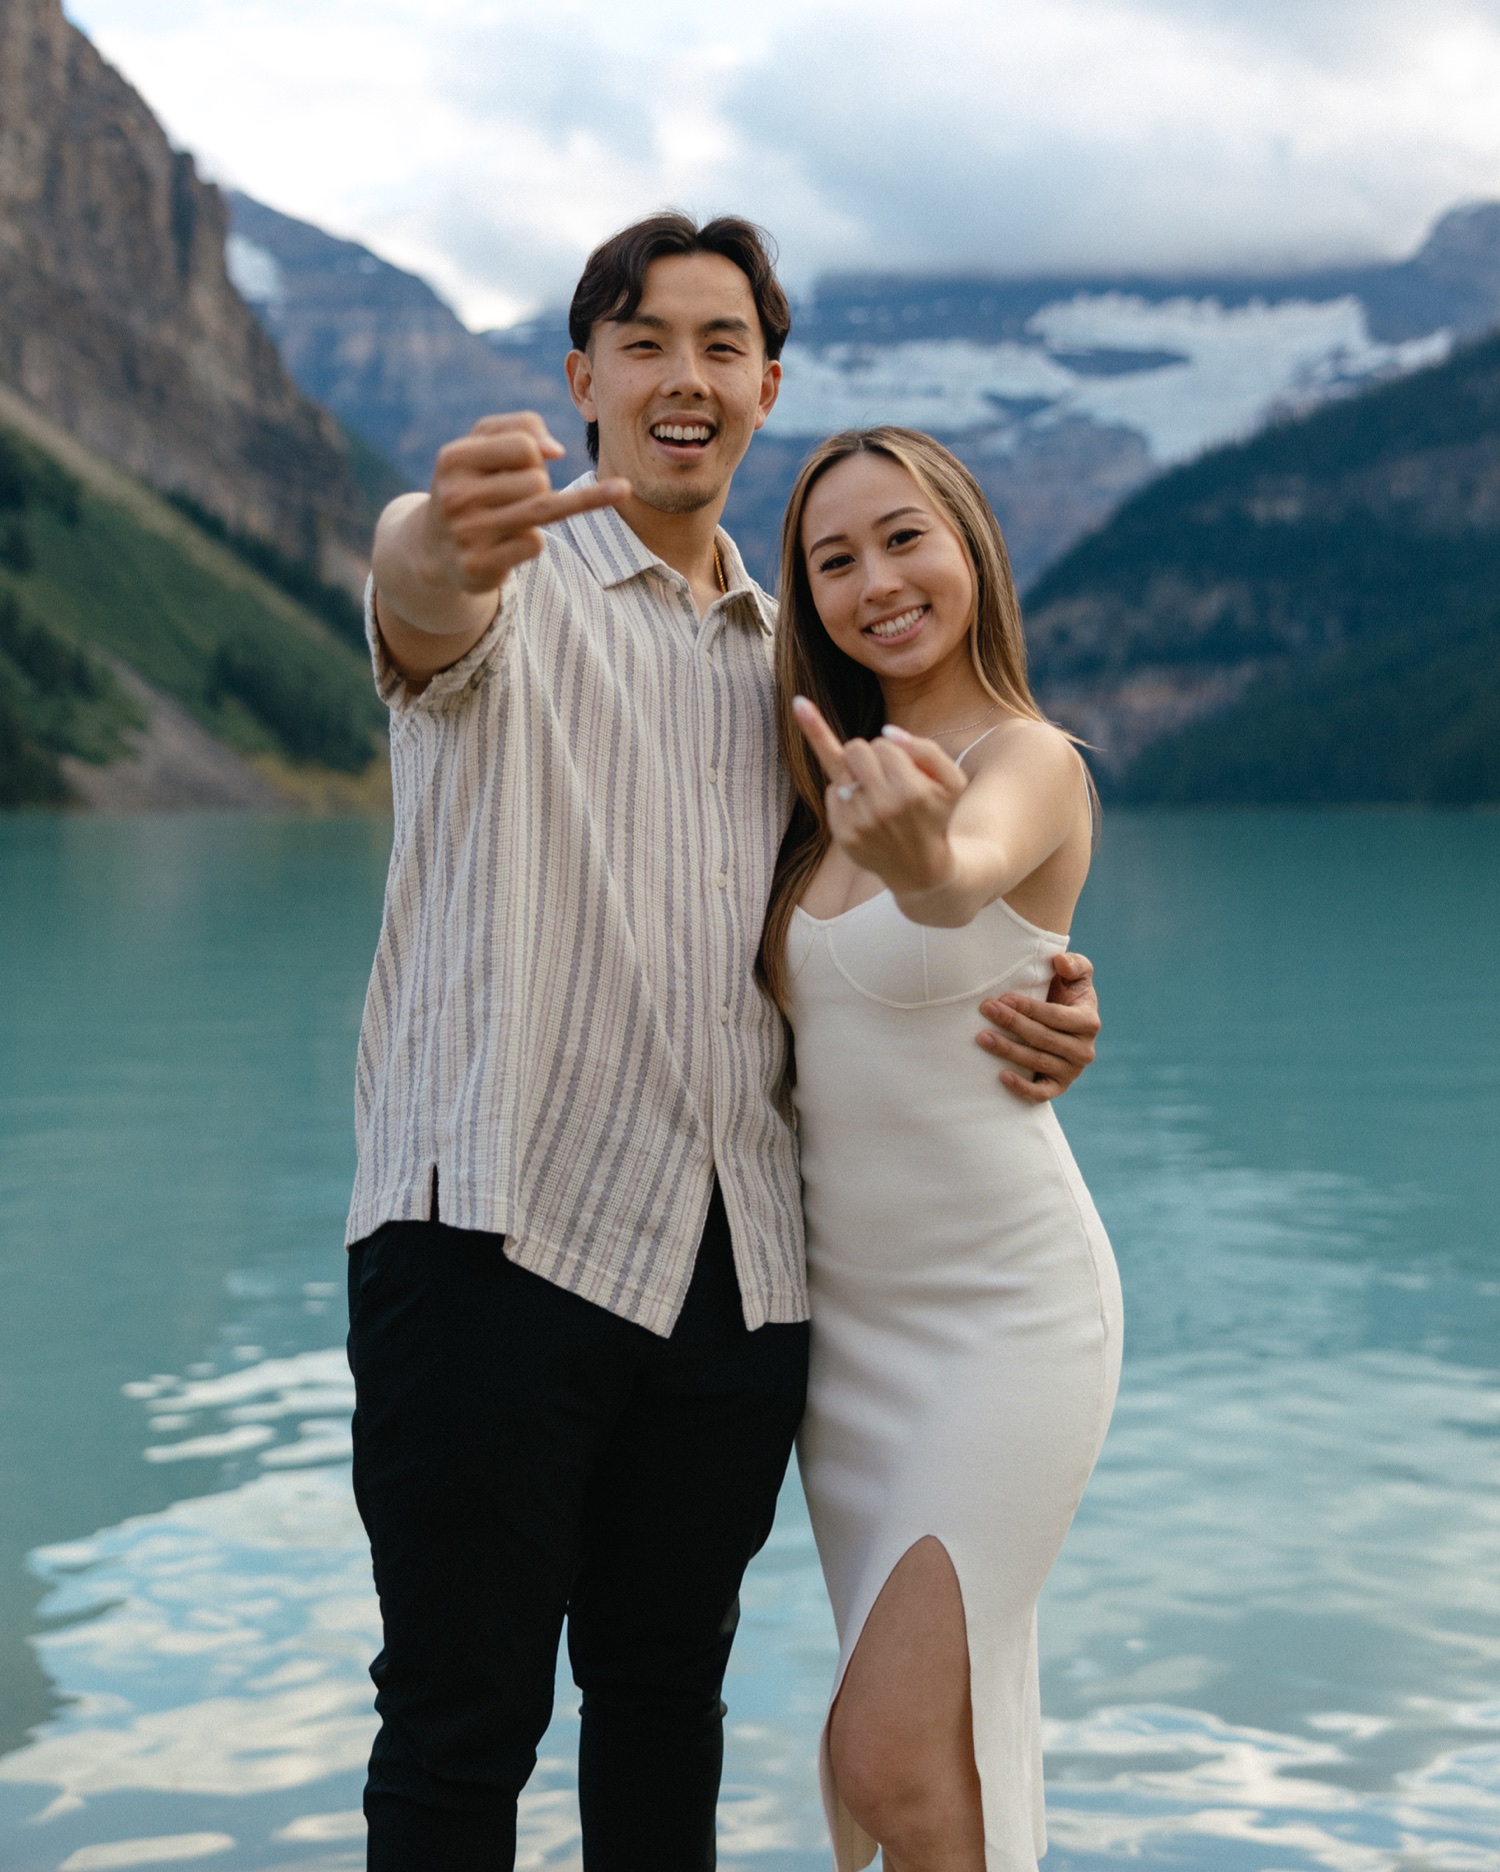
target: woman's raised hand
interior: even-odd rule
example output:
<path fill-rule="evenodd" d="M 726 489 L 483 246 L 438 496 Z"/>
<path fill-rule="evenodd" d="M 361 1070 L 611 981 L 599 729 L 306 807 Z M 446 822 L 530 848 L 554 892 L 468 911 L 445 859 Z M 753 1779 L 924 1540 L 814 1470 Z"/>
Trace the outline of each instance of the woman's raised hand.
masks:
<path fill-rule="evenodd" d="M 828 780 L 825 801 L 831 835 L 856 865 L 879 876 L 898 898 L 940 889 L 953 881 L 955 862 L 948 835 L 953 812 L 968 783 L 965 773 L 937 744 L 888 725 L 878 740 L 854 739 L 842 744 L 812 701 L 797 696 L 791 707 Z"/>

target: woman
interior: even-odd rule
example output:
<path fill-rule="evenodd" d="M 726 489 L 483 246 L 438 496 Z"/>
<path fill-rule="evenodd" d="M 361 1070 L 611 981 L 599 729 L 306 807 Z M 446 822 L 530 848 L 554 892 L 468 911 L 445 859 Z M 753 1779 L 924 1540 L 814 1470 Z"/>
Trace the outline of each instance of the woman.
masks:
<path fill-rule="evenodd" d="M 982 993 L 1044 994 L 1091 859 L 1093 791 L 1074 745 L 1042 717 L 1028 689 L 1018 605 L 1001 532 L 972 476 L 930 437 L 884 427 L 834 437 L 803 468 L 785 518 L 777 654 L 781 738 L 798 794 L 769 908 L 761 971 L 793 1027 L 812 1300 L 814 1366 L 799 1458 L 842 1649 L 819 1765 L 839 1872 L 856 1872 L 881 1845 L 887 1872 L 1033 1872 L 1044 1846 L 1034 1607 L 1102 1444 L 1118 1380 L 1122 1313 L 1112 1250 L 1050 1108 L 997 1086 L 983 1056 L 959 1044 Z"/>

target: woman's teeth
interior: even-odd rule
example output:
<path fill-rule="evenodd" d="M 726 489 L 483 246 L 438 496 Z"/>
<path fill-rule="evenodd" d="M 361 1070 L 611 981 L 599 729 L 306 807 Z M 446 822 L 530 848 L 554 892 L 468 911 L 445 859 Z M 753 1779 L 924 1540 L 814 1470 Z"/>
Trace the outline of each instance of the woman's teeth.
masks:
<path fill-rule="evenodd" d="M 654 438 L 662 441 L 700 443 L 707 443 L 711 438 L 713 431 L 708 425 L 678 425 L 658 424 L 653 426 L 651 432 Z"/>
<path fill-rule="evenodd" d="M 864 633 L 881 640 L 893 638 L 906 634 L 925 614 L 928 608 L 924 605 L 912 608 L 896 617 L 883 620 L 866 628 Z"/>

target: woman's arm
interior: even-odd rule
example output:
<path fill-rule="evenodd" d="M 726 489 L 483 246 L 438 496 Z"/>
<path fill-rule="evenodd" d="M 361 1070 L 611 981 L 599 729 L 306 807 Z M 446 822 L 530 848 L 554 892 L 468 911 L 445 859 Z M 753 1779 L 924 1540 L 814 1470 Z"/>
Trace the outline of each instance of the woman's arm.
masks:
<path fill-rule="evenodd" d="M 1014 718 L 1002 724 L 973 782 L 937 745 L 888 726 L 880 740 L 840 743 L 812 703 L 798 699 L 795 711 L 830 781 L 825 797 L 831 834 L 857 865 L 880 876 L 910 920 L 937 927 L 961 927 L 991 902 L 1014 891 L 1076 832 L 1086 805 L 1077 756 L 1065 736 L 1047 724 Z"/>

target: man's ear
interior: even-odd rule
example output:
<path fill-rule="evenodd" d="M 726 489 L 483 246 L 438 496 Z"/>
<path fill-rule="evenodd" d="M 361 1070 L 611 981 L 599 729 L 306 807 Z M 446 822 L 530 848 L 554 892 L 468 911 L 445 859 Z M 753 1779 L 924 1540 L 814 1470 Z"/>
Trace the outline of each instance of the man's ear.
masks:
<path fill-rule="evenodd" d="M 754 426 L 757 431 L 762 428 L 778 397 L 784 369 L 779 361 L 768 361 L 765 368 L 758 407 Z"/>
<path fill-rule="evenodd" d="M 571 395 L 576 407 L 587 423 L 597 422 L 597 412 L 592 396 L 593 364 L 588 352 L 575 349 L 569 352 L 565 360 L 565 369 Z"/>

